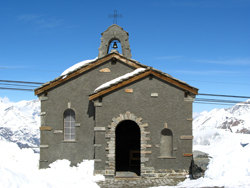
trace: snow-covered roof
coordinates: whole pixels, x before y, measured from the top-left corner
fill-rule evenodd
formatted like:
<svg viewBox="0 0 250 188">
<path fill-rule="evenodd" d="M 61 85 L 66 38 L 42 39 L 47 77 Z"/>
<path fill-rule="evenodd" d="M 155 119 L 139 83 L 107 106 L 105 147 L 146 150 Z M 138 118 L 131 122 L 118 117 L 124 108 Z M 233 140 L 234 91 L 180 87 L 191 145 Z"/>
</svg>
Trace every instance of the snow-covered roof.
<svg viewBox="0 0 250 188">
<path fill-rule="evenodd" d="M 178 87 L 190 92 L 196 95 L 198 94 L 198 89 L 187 84 L 187 83 L 172 77 L 171 75 L 162 72 L 151 67 L 146 67 L 148 68 L 138 68 L 132 72 L 126 74 L 103 84 L 96 88 L 93 93 L 89 95 L 89 100 L 91 100 L 96 99 L 96 98 L 115 90 L 134 81 L 149 75 L 153 75 L 172 84 L 177 86 Z"/>
<path fill-rule="evenodd" d="M 37 89 L 38 90 L 55 82 L 59 80 L 64 79 L 66 80 L 67 76 L 75 72 L 76 72 L 81 69 L 100 60 L 102 60 L 106 58 L 110 58 L 107 56 L 111 56 L 111 57 L 117 58 L 125 63 L 128 61 L 131 62 L 138 67 L 147 67 L 147 66 L 142 64 L 137 61 L 132 59 L 128 59 L 121 54 L 119 53 L 114 52 L 109 54 L 104 57 L 100 58 L 96 58 L 91 60 L 85 60 L 74 65 L 67 69 L 58 77 L 51 81 L 47 82 L 43 84 L 39 87 L 35 89 L 35 94 L 38 95 L 36 94 L 41 93 L 41 91 L 40 91 L 37 93 Z"/>
<path fill-rule="evenodd" d="M 106 89 L 110 87 L 126 80 L 130 79 L 130 78 L 142 73 L 146 71 L 147 70 L 151 70 L 160 74 L 168 77 L 182 84 L 186 85 L 195 89 L 198 89 L 189 85 L 185 82 L 175 78 L 170 75 L 159 70 L 155 69 L 151 67 L 146 67 L 148 68 L 138 68 L 136 69 L 132 72 L 126 74 L 114 79 L 107 82 L 101 85 L 95 89 L 93 94 L 96 93 L 97 93 L 102 90 Z"/>
<path fill-rule="evenodd" d="M 83 66 L 86 66 L 90 63 L 96 60 L 97 60 L 97 56 L 95 59 L 87 60 L 82 61 L 72 66 L 64 71 L 61 75 L 62 76 L 63 76 L 72 72 L 73 72 L 79 68 Z"/>
<path fill-rule="evenodd" d="M 66 81 L 96 66 L 108 61 L 109 60 L 114 58 L 124 63 L 139 69 L 134 72 L 125 76 L 125 75 L 114 80 L 109 82 L 107 86 L 107 82 L 101 86 L 97 88 L 96 87 L 95 93 L 105 88 L 110 87 L 110 85 L 113 85 L 119 81 L 120 82 L 123 80 L 127 79 L 141 73 L 144 69 L 144 71 L 149 69 L 162 75 L 172 79 L 173 80 L 185 85 L 191 88 L 198 89 L 187 84 L 187 83 L 177 79 L 168 74 L 156 69 L 147 66 L 142 64 L 135 60 L 126 58 L 121 54 L 114 52 L 111 53 L 101 58 L 97 58 L 89 60 L 86 60 L 78 63 L 65 70 L 60 76 L 51 81 L 45 83 L 36 89 L 35 90 L 35 95 L 37 95 Z M 94 65 L 89 68 L 87 68 L 91 65 Z"/>
<path fill-rule="evenodd" d="M 103 84 L 95 89 L 94 92 L 99 92 L 97 91 L 102 90 L 111 86 L 129 78 L 139 74 L 140 73 L 145 71 L 147 69 L 143 68 L 138 68 L 136 69 L 132 72 L 131 72 L 119 77 L 112 80 Z"/>
</svg>

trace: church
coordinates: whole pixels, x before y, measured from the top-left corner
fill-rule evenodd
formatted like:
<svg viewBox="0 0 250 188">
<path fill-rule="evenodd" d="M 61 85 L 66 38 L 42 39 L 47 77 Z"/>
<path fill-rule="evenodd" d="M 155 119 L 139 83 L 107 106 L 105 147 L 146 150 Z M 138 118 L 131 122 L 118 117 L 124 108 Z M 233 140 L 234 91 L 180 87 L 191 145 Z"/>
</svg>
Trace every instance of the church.
<svg viewBox="0 0 250 188">
<path fill-rule="evenodd" d="M 128 33 L 119 26 L 113 23 L 107 30 L 103 32 L 99 49 L 98 58 L 83 63 L 70 69 L 59 77 L 42 85 L 34 91 L 41 101 L 40 151 L 39 168 L 49 168 L 50 164 L 59 159 L 68 159 L 73 167 L 84 160 L 94 160 L 94 174 L 102 174 L 107 178 L 131 177 L 142 178 L 161 178 L 186 177 L 189 173 L 189 169 L 192 159 L 192 107 L 195 97 L 198 93 L 198 89 L 161 71 L 140 63 L 132 58 Z M 116 49 L 117 43 L 113 41 L 119 42 L 121 46 L 120 53 Z M 113 43 L 113 50 L 109 50 Z"/>
</svg>

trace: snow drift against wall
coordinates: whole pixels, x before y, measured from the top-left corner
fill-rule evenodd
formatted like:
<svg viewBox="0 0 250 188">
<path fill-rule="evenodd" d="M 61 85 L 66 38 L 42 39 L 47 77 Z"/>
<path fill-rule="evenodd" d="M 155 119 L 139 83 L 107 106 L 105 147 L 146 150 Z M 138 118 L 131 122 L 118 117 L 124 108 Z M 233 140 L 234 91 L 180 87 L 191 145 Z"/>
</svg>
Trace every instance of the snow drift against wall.
<svg viewBox="0 0 250 188">
<path fill-rule="evenodd" d="M 104 180 L 104 177 L 100 175 L 93 176 L 94 162 L 93 160 L 88 161 L 88 160 L 82 162 L 76 167 L 70 167 L 70 161 L 66 160 L 59 160 L 51 164 L 49 169 L 38 170 L 39 154 L 34 153 L 31 149 L 20 149 L 16 144 L 8 142 L 2 139 L 0 141 L 0 147 L 2 151 L 0 157 L 0 188 L 11 188 L 9 187 L 17 188 L 58 188 L 78 188 L 82 187 L 95 188 L 100 187 L 94 182 Z"/>
</svg>

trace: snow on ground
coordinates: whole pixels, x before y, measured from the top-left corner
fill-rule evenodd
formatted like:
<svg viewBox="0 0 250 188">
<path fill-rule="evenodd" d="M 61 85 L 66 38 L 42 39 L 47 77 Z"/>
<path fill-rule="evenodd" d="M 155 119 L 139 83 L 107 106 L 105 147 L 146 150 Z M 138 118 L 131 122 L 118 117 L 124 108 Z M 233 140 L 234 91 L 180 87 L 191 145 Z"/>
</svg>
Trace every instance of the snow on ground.
<svg viewBox="0 0 250 188">
<path fill-rule="evenodd" d="M 7 142 L 5 139 L 1 138 L 0 143 L 1 152 L 0 159 L 0 187 L 3 188 L 58 188 L 69 188 L 77 188 L 84 187 L 93 188 L 100 187 L 95 183 L 98 181 L 103 181 L 104 177 L 100 175 L 93 176 L 94 162 L 93 160 L 87 161 L 89 160 L 84 161 L 77 166 L 79 167 L 70 167 L 70 161 L 66 160 L 59 160 L 51 164 L 49 169 L 44 169 L 38 170 L 39 154 L 34 153 L 31 149 L 21 149 L 14 143 Z"/>
<path fill-rule="evenodd" d="M 103 181 L 104 177 L 100 175 L 93 176 L 93 172 L 94 164 L 93 160 L 88 161 L 84 161 L 77 166 L 79 167 L 70 167 L 70 161 L 66 160 L 59 160 L 51 164 L 49 169 L 38 170 L 38 166 L 39 154 L 34 153 L 31 149 L 20 149 L 15 143 L 11 143 L 2 138 L 0 142 L 1 153 L 0 158 L 0 187 L 7 188 L 12 187 L 29 188 L 33 187 L 44 188 L 65 188 L 72 187 L 70 188 L 86 187 L 91 188 L 100 187 L 95 183 L 98 181 Z M 187 179 L 176 187 L 212 187 L 216 186 L 235 187 L 250 187 L 250 134 L 237 134 L 222 130 L 213 130 L 211 131 L 195 132 L 194 146 L 194 150 L 198 150 L 209 153 L 212 158 L 204 177 L 197 180 L 193 180 Z"/>
<path fill-rule="evenodd" d="M 208 153 L 212 157 L 209 164 L 208 169 L 205 173 L 205 177 L 194 180 L 187 179 L 176 187 L 212 187 L 216 186 L 233 187 L 245 187 L 243 188 L 250 187 L 250 134 L 242 134 L 232 133 L 229 131 L 214 129 L 215 130 L 200 131 L 194 132 L 194 150 L 199 150 Z M 170 186 L 163 186 L 164 188 Z M 248 145 L 245 144 L 249 143 Z"/>
</svg>

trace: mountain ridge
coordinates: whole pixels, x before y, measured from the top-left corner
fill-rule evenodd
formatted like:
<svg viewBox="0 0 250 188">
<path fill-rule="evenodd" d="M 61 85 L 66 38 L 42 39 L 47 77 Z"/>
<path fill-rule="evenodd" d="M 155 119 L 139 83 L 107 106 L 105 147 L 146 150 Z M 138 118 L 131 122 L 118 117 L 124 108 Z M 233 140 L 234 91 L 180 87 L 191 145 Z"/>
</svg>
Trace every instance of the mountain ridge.
<svg viewBox="0 0 250 188">
<path fill-rule="evenodd" d="M 199 116 L 194 119 L 193 124 L 193 131 L 200 131 L 210 129 L 223 129 L 228 130 L 234 133 L 239 133 L 250 134 L 250 99 L 242 103 L 240 103 L 228 108 L 214 109 L 209 112 L 205 111 L 200 113 Z"/>
<path fill-rule="evenodd" d="M 7 141 L 16 143 L 20 148 L 27 147 L 39 147 L 40 141 L 40 134 L 39 130 L 40 122 L 40 102 L 37 98 L 37 100 L 26 101 L 22 101 L 15 103 L 10 102 L 6 103 L 0 101 L 0 137 L 2 137 Z"/>
</svg>

